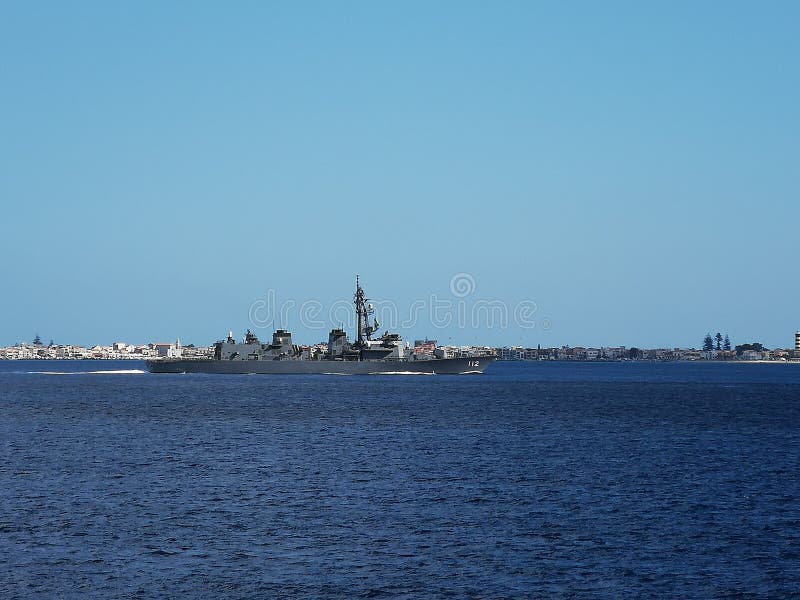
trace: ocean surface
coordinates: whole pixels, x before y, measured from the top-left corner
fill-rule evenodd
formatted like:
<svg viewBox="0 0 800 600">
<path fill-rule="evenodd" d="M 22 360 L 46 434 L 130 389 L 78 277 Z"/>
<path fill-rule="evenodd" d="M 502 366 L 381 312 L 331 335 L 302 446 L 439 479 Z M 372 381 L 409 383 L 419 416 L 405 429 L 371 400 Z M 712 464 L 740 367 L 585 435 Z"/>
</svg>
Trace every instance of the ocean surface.
<svg viewBox="0 0 800 600">
<path fill-rule="evenodd" d="M 800 595 L 800 365 L 665 363 L 496 363 L 482 376 L 228 376 L 147 374 L 142 363 L 98 361 L 0 361 L 0 598 L 50 597 L 347 598 L 514 598 L 543 597 L 776 598 Z"/>
</svg>

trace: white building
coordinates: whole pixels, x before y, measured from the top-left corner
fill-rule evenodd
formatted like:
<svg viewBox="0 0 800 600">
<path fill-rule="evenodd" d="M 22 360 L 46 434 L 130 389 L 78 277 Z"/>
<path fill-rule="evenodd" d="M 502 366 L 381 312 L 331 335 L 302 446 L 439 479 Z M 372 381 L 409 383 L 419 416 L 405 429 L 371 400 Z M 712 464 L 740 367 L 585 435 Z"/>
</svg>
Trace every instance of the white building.
<svg viewBox="0 0 800 600">
<path fill-rule="evenodd" d="M 750 361 L 764 360 L 764 359 L 768 358 L 769 352 L 761 352 L 753 350 L 744 350 L 742 354 L 742 359 Z"/>
<path fill-rule="evenodd" d="M 179 338 L 175 343 L 157 343 L 153 344 L 156 354 L 160 358 L 180 358 L 182 355 L 182 349 Z"/>
</svg>

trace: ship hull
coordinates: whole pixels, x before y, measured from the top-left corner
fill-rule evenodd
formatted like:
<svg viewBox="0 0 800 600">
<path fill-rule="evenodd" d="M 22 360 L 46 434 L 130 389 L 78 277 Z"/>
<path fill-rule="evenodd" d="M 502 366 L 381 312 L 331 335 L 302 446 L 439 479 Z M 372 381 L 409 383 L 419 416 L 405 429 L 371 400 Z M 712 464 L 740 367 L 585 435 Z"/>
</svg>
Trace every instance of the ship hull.
<svg viewBox="0 0 800 600">
<path fill-rule="evenodd" d="M 480 374 L 496 358 L 492 356 L 401 361 L 348 361 L 326 360 L 220 360 L 198 359 L 168 359 L 147 361 L 147 366 L 151 373 L 194 373 L 217 374 L 320 374 L 343 375 L 406 374 Z"/>
</svg>

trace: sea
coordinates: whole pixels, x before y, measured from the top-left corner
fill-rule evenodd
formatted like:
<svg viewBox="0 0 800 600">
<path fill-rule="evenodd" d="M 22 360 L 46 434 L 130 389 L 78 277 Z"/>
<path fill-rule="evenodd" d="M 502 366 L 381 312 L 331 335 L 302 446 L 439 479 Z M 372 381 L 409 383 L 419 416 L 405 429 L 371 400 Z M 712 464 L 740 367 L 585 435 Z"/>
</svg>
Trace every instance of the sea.
<svg viewBox="0 0 800 600">
<path fill-rule="evenodd" d="M 800 364 L 508 362 L 491 365 L 484 375 L 302 376 L 154 375 L 134 361 L 0 361 L 0 598 L 780 598 L 800 596 Z"/>
</svg>

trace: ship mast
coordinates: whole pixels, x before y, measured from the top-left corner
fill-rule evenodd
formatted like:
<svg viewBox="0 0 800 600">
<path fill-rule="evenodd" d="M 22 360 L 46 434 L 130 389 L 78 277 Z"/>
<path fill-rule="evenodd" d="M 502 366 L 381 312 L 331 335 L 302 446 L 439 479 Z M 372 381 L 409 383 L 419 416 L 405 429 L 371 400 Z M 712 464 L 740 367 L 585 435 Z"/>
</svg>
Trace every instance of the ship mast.
<svg viewBox="0 0 800 600">
<path fill-rule="evenodd" d="M 364 328 L 362 319 L 366 319 L 366 300 L 363 289 L 361 288 L 359 280 L 359 274 L 356 277 L 356 284 L 357 284 L 354 302 L 356 309 L 358 322 L 357 337 L 357 347 L 361 349 L 364 345 Z"/>
<path fill-rule="evenodd" d="M 357 340 L 356 347 L 361 348 L 366 346 L 365 340 L 371 339 L 372 333 L 378 329 L 378 324 L 376 320 L 374 325 L 370 325 L 369 316 L 374 313 L 373 307 L 366 302 L 368 301 L 360 284 L 359 275 L 356 280 L 357 286 L 354 301 L 356 309 L 358 321 Z"/>
</svg>

